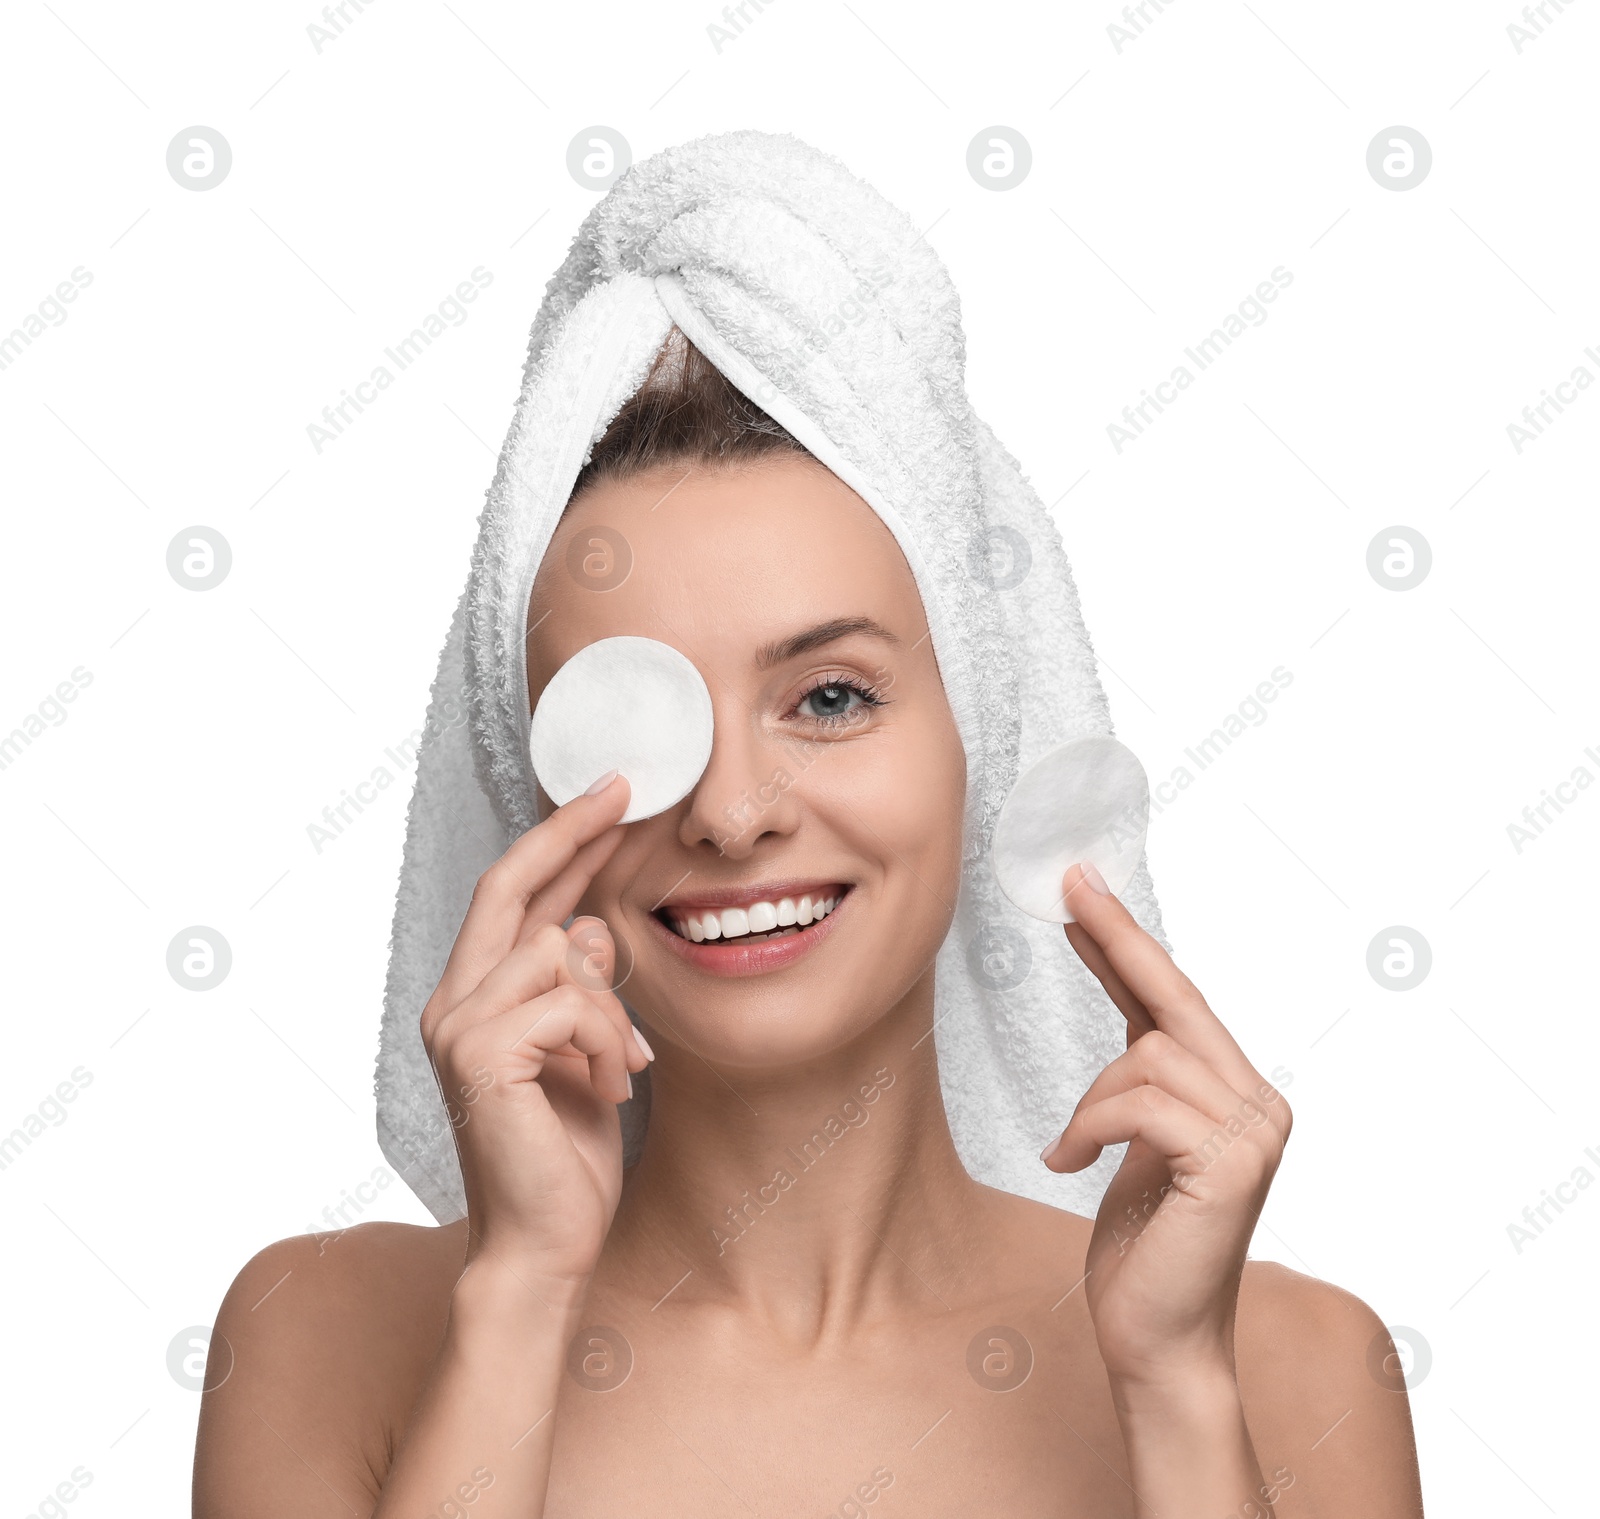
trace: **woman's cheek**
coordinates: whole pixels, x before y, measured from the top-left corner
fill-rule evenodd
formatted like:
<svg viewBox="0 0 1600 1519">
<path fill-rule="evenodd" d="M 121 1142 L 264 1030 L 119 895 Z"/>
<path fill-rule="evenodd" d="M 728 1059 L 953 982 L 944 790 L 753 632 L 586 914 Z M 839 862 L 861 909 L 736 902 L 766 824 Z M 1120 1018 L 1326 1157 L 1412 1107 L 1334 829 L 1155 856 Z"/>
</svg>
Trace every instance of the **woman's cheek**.
<svg viewBox="0 0 1600 1519">
<path fill-rule="evenodd" d="M 900 885 L 926 899 L 930 889 L 951 912 L 959 884 L 966 791 L 966 760 L 952 723 L 901 723 L 884 728 L 870 738 L 843 745 L 834 765 L 815 767 L 810 776 L 812 804 L 826 811 L 860 856 L 874 863 L 884 879 L 902 878 Z"/>
<path fill-rule="evenodd" d="M 912 850 L 925 862 L 932 879 L 945 880 L 953 894 L 959 873 L 966 799 L 966 760 L 952 716 L 943 708 L 896 733 L 892 803 L 899 845 L 909 858 Z"/>
</svg>

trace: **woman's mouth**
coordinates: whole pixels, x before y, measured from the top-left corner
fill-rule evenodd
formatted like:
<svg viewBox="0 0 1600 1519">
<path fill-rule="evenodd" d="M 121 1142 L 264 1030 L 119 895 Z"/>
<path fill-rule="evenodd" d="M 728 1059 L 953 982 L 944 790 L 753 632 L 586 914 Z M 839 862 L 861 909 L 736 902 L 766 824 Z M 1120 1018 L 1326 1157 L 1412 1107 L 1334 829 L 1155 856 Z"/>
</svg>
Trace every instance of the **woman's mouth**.
<svg viewBox="0 0 1600 1519">
<path fill-rule="evenodd" d="M 755 899 L 727 907 L 693 904 L 662 906 L 650 915 L 678 955 L 711 974 L 738 976 L 757 974 L 787 965 L 816 946 L 831 929 L 835 914 L 852 889 L 846 882 L 808 891 Z"/>
</svg>

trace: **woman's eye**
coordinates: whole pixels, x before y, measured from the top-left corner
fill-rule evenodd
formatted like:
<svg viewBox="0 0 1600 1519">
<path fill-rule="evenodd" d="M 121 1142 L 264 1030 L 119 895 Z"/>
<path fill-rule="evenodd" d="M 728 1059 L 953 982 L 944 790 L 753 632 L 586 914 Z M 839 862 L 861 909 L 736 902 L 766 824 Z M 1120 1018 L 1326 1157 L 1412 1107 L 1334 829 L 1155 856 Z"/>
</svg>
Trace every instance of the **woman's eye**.
<svg viewBox="0 0 1600 1519">
<path fill-rule="evenodd" d="M 815 688 L 803 699 L 802 706 L 807 702 L 814 704 L 810 715 L 821 718 L 829 718 L 841 716 L 850 709 L 851 698 L 861 696 L 857 689 L 841 684 L 826 684 Z"/>
<path fill-rule="evenodd" d="M 824 682 L 811 688 L 801 699 L 796 709 L 801 715 L 827 726 L 852 724 L 862 720 L 859 714 L 869 708 L 883 705 L 883 701 L 872 691 L 851 681 L 838 680 Z"/>
</svg>

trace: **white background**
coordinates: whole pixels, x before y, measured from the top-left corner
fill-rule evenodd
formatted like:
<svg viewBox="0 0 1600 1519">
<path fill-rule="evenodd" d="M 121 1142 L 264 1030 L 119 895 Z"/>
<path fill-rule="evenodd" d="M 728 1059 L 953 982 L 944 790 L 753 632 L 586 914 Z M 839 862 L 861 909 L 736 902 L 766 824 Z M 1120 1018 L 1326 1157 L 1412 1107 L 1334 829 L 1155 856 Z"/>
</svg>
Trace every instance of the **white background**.
<svg viewBox="0 0 1600 1519">
<path fill-rule="evenodd" d="M 5 529 L 0 735 L 23 723 L 78 666 L 93 680 L 0 775 L 8 1051 L 0 1070 L 0 1135 L 84 1067 L 93 1080 L 0 1175 L 7 1239 L 4 1512 L 26 1514 L 78 1465 L 94 1473 L 74 1514 L 185 1512 L 198 1399 L 166 1370 L 173 1337 L 209 1322 L 235 1271 L 268 1241 L 307 1230 L 378 1167 L 370 1085 L 409 774 L 318 854 L 306 829 L 418 727 L 544 287 L 595 196 L 567 174 L 567 144 L 596 123 L 623 133 L 636 158 L 711 130 L 785 129 L 836 155 L 924 226 L 962 293 L 972 399 L 1054 506 L 1121 735 L 1161 780 L 1280 664 L 1294 677 L 1267 714 L 1151 823 L 1150 866 L 1176 954 L 1262 1070 L 1286 1065 L 1298 1124 L 1253 1251 L 1347 1287 L 1428 1348 L 1411 1393 L 1429 1508 L 1436 1513 L 1592 1513 L 1594 1280 L 1600 1188 L 1585 1190 L 1518 1252 L 1507 1228 L 1580 1166 L 1599 1178 L 1592 872 L 1600 789 L 1588 787 L 1519 853 L 1506 828 L 1579 766 L 1600 776 L 1593 627 L 1597 386 L 1518 453 L 1506 428 L 1600 346 L 1595 270 L 1595 9 L 1572 5 L 1518 51 L 1511 3 L 1173 3 L 1117 50 L 1112 4 L 977 6 L 934 28 L 927 7 L 884 0 L 777 0 L 718 51 L 711 2 L 537 8 L 472 0 L 375 0 L 318 52 L 313 5 L 17 3 L 6 16 L 0 334 L 83 266 L 93 283 L 0 373 Z M 320 455 L 305 429 L 479 265 L 493 278 L 469 314 Z M 1120 454 L 1105 429 L 1280 265 L 1293 282 L 1210 370 Z M 234 968 L 213 992 L 183 990 L 165 969 L 168 942 L 194 924 L 227 938 Z M 233 570 L 214 591 L 186 590 L 166 570 L 168 543 L 198 524 L 227 538 Z M 223 134 L 234 162 L 217 188 L 195 193 L 167 172 L 168 142 L 195 124 Z M 1013 190 L 985 189 L 966 169 L 968 143 L 997 124 L 1028 139 L 1033 167 Z M 1386 990 L 1367 971 L 1368 944 L 1395 925 L 1426 938 L 1433 968 L 1413 991 Z M 1398 525 L 1427 539 L 1433 568 L 1414 590 L 1387 589 L 1366 568 L 1371 540 Z M 1396 192 L 1368 173 L 1368 142 L 1398 123 L 1432 144 L 1428 178 Z M 397 1182 L 358 1216 L 432 1221 Z"/>
</svg>

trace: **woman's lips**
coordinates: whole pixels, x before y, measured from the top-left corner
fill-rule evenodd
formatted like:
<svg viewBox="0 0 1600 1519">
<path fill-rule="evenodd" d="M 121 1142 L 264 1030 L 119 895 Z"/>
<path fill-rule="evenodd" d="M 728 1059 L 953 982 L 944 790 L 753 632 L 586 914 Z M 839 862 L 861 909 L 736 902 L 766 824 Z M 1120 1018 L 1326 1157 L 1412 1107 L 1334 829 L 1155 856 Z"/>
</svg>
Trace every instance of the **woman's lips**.
<svg viewBox="0 0 1600 1519">
<path fill-rule="evenodd" d="M 738 977 L 757 975 L 787 966 L 811 951 L 832 932 L 833 925 L 855 893 L 853 887 L 845 890 L 831 912 L 798 931 L 770 938 L 729 943 L 712 940 L 696 943 L 681 937 L 652 913 L 648 915 L 655 933 L 666 940 L 674 952 L 691 965 L 712 975 Z"/>
</svg>

